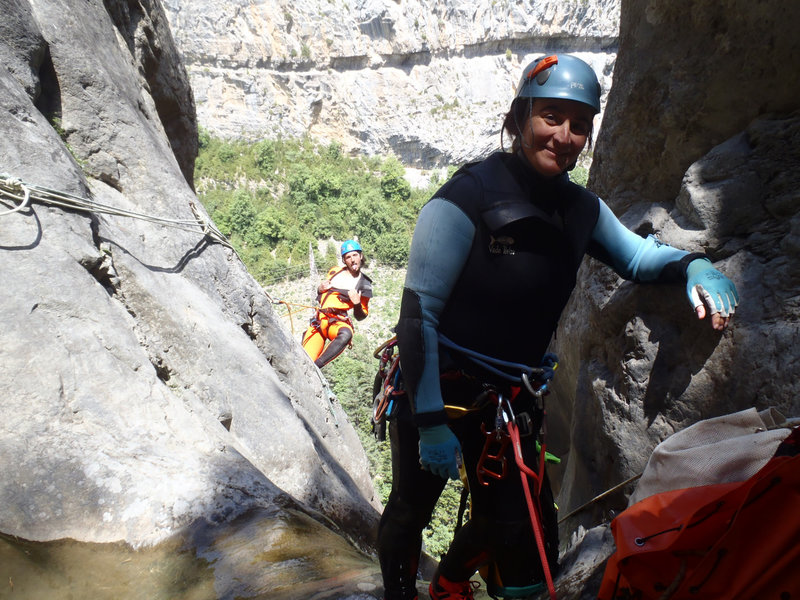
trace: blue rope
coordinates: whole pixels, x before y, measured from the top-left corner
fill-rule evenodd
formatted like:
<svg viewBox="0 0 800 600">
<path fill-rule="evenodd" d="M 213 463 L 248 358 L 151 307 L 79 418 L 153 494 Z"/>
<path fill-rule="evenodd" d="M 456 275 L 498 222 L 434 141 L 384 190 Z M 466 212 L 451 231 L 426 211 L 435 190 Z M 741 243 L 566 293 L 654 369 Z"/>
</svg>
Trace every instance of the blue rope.
<svg viewBox="0 0 800 600">
<path fill-rule="evenodd" d="M 458 352 L 488 371 L 510 382 L 516 383 L 523 381 L 526 376 L 531 379 L 535 378 L 544 381 L 541 390 L 545 390 L 549 381 L 553 378 L 558 362 L 557 355 L 548 352 L 542 359 L 542 367 L 536 368 L 524 364 L 501 360 L 458 345 L 439 332 L 438 339 L 440 344 L 447 348 Z M 516 376 L 501 370 L 497 367 L 519 371 L 520 375 Z"/>
</svg>

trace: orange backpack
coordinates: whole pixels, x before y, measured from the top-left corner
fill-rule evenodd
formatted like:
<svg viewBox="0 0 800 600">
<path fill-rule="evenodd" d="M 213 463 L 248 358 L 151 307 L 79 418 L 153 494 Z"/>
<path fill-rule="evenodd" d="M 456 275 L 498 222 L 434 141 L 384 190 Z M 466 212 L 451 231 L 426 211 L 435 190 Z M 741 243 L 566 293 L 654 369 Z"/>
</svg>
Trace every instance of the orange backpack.
<svg viewBox="0 0 800 600">
<path fill-rule="evenodd" d="M 744 481 L 702 486 L 663 492 L 648 497 L 628 508 L 612 521 L 611 526 L 617 549 L 608 561 L 598 596 L 598 600 L 800 600 L 800 457 L 797 453 L 800 437 L 796 427 L 773 458 L 753 476 Z"/>
</svg>

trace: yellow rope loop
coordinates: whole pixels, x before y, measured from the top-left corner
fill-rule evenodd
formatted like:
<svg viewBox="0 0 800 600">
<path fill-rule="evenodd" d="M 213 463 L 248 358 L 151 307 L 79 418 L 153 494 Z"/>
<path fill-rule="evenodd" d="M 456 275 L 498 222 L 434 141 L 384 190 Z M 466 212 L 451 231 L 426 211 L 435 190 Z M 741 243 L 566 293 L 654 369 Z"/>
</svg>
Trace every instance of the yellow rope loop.
<svg viewBox="0 0 800 600">
<path fill-rule="evenodd" d="M 308 309 L 315 310 L 318 308 L 315 306 L 302 304 L 288 301 L 280 299 L 272 299 L 269 294 L 265 292 L 270 300 L 272 304 L 278 304 L 286 306 L 288 313 L 286 314 L 295 314 L 302 311 Z M 299 309 L 295 310 L 294 311 L 291 306 L 300 307 Z"/>
<path fill-rule="evenodd" d="M 279 303 L 284 305 L 287 309 L 287 314 L 289 318 L 290 322 L 290 329 L 293 337 L 295 335 L 295 331 L 293 321 L 292 315 L 293 315 L 291 310 L 287 302 L 285 301 L 279 301 Z"/>
<path fill-rule="evenodd" d="M 4 216 L 10 214 L 20 211 L 28 205 L 30 198 L 30 191 L 20 179 L 4 175 L 0 175 L 3 180 L 0 183 L 0 192 L 3 196 L 20 203 L 12 209 L 0 212 L 0 216 Z M 21 197 L 15 194 L 14 192 L 20 193 Z"/>
<path fill-rule="evenodd" d="M 294 327 L 293 315 L 309 309 L 316 310 L 316 306 L 309 305 L 291 302 L 281 299 L 272 298 L 266 288 L 262 288 L 266 296 L 273 305 L 283 305 L 286 309 L 286 313 L 278 316 L 289 318 L 291 331 L 293 336 L 295 332 Z M 293 311 L 292 306 L 299 307 L 298 309 L 294 310 Z"/>
</svg>

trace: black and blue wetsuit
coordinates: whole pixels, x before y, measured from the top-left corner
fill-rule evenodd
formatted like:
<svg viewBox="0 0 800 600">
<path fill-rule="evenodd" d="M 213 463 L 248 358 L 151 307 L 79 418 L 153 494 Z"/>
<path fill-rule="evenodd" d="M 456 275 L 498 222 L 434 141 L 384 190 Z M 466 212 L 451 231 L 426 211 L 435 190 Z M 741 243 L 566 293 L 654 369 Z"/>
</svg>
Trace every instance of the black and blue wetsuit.
<svg viewBox="0 0 800 600">
<path fill-rule="evenodd" d="M 460 442 L 472 494 L 471 520 L 461 529 L 440 565 L 440 572 L 453 582 L 468 579 L 482 563 L 498 564 L 504 588 L 527 592 L 542 576 L 518 472 L 484 487 L 475 480 L 475 469 L 485 439 L 479 425 L 493 426 L 494 405 L 450 421 L 444 405 L 471 406 L 486 382 L 503 390 L 507 383 L 439 344 L 440 333 L 462 347 L 506 361 L 538 367 L 576 282 L 576 273 L 585 254 L 598 258 L 626 279 L 644 282 L 685 282 L 686 265 L 698 256 L 663 244 L 651 236 L 644 238 L 625 228 L 598 196 L 569 181 L 567 173 L 549 180 L 538 175 L 520 154 L 498 153 L 459 172 L 421 210 L 413 238 L 397 333 L 401 365 L 410 403 L 399 411 L 390 424 L 393 467 L 393 487 L 380 524 L 379 552 L 387 600 L 410 600 L 416 596 L 415 581 L 422 534 L 446 481 L 419 467 L 418 428 L 448 423 Z M 544 515 L 549 560 L 555 568 L 558 551 L 555 510 Z M 515 413 L 529 412 L 536 432 L 542 417 L 531 396 L 524 391 L 514 400 Z M 527 464 L 535 464 L 535 436 L 523 439 Z M 549 485 L 544 485 L 542 507 L 553 506 Z"/>
</svg>

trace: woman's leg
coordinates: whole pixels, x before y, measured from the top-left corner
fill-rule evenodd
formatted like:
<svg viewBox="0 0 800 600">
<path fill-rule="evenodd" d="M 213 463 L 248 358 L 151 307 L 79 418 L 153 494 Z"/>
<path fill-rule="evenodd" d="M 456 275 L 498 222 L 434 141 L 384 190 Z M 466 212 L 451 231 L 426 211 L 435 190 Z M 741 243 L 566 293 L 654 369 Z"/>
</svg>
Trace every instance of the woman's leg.
<svg viewBox="0 0 800 600">
<path fill-rule="evenodd" d="M 436 503 L 446 483 L 444 479 L 420 468 L 419 461 L 419 442 L 418 431 L 412 420 L 408 402 L 402 402 L 389 424 L 392 459 L 392 490 L 381 519 L 378 534 L 378 554 L 384 582 L 385 600 L 413 600 L 417 598 L 416 579 L 422 541 L 422 531 L 429 521 Z"/>
</svg>

